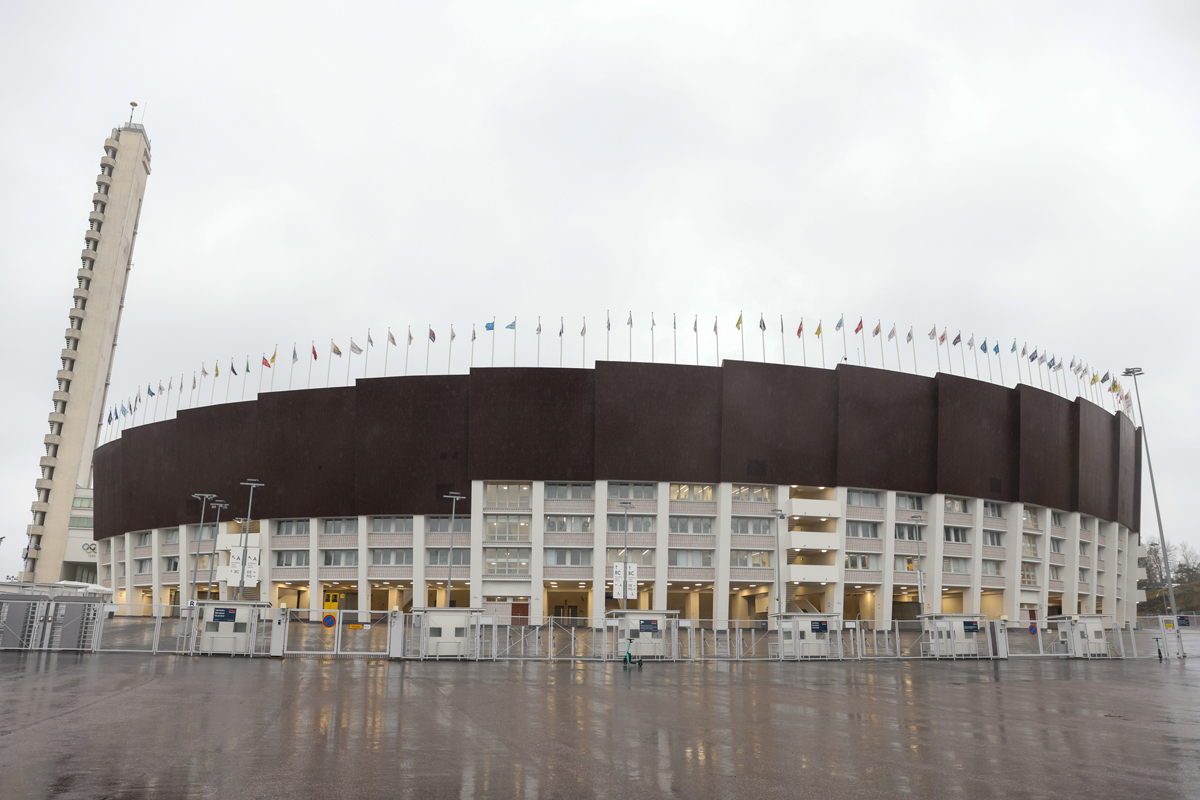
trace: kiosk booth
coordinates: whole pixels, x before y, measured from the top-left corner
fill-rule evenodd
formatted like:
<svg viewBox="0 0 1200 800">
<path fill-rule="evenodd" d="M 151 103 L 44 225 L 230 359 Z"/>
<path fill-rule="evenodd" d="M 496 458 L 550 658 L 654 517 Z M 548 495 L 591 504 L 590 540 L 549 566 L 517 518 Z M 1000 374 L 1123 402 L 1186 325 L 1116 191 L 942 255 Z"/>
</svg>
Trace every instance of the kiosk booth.
<svg viewBox="0 0 1200 800">
<path fill-rule="evenodd" d="M 1057 637 L 1053 647 L 1056 654 L 1078 659 L 1103 658 L 1118 656 L 1111 649 L 1107 634 L 1105 622 L 1109 621 L 1109 629 L 1115 626 L 1115 618 L 1109 615 L 1088 614 L 1050 616 L 1047 620 L 1057 631 Z"/>
<path fill-rule="evenodd" d="M 606 612 L 606 640 L 610 643 L 605 648 L 605 660 L 623 660 L 627 651 L 633 659 L 674 660 L 680 659 L 679 626 L 679 610 L 614 609 Z"/>
<path fill-rule="evenodd" d="M 260 620 L 270 622 L 272 615 L 270 604 L 264 601 L 215 601 L 201 600 L 197 602 L 199 632 L 197 653 L 205 655 L 221 654 L 254 656 Z"/>
<path fill-rule="evenodd" d="M 404 648 L 406 657 L 421 659 L 479 659 L 483 650 L 483 629 L 485 622 L 484 608 L 434 607 L 412 609 L 412 622 L 411 639 Z"/>
<path fill-rule="evenodd" d="M 841 615 L 833 613 L 788 612 L 769 615 L 775 619 L 779 640 L 770 646 L 775 649 L 772 654 L 783 660 L 825 659 L 842 659 L 840 632 L 842 628 Z"/>
<path fill-rule="evenodd" d="M 937 613 L 917 616 L 923 622 L 922 656 L 937 658 L 989 658 L 993 655 L 982 632 L 987 622 L 987 616 L 982 614 Z"/>
</svg>

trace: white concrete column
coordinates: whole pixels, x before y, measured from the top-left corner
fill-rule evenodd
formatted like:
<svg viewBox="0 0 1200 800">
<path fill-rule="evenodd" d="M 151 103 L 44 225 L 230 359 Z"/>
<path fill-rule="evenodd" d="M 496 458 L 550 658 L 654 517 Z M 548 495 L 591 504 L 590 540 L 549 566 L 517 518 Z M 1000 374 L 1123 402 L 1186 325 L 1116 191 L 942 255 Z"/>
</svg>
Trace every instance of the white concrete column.
<svg viewBox="0 0 1200 800">
<path fill-rule="evenodd" d="M 668 551 L 669 533 L 669 502 L 670 482 L 658 482 L 656 489 L 655 556 L 655 582 L 653 588 L 653 599 L 651 608 L 657 610 L 667 610 Z"/>
<path fill-rule="evenodd" d="M 944 551 L 945 509 L 945 494 L 938 493 L 931 496 L 932 507 L 929 511 L 930 533 L 928 565 L 926 574 L 925 599 L 926 607 L 922 613 L 940 613 L 942 609 L 942 571 Z"/>
<path fill-rule="evenodd" d="M 883 547 L 880 567 L 883 579 L 876 594 L 875 621 L 887 623 L 892 619 L 894 586 L 895 546 L 895 532 L 897 519 L 896 500 L 897 493 L 893 491 L 880 492 L 884 502 L 884 520 L 881 524 L 880 534 Z"/>
<path fill-rule="evenodd" d="M 1006 589 L 1004 604 L 1004 614 L 1008 616 L 1010 621 L 1020 621 L 1021 572 L 1021 539 L 1023 504 L 1016 502 L 1002 506 L 1005 517 L 1005 530 L 1003 543 L 1006 549 L 1006 556 L 1004 569 Z"/>
<path fill-rule="evenodd" d="M 426 560 L 425 538 L 427 526 L 427 517 L 423 515 L 414 515 L 413 520 L 413 609 L 427 607 Z"/>
<path fill-rule="evenodd" d="M 970 540 L 972 551 L 970 570 L 971 582 L 969 589 L 964 589 L 963 605 L 962 609 L 963 613 L 981 613 L 982 569 L 983 523 L 983 501 L 976 498 L 968 501 L 972 514 L 973 525 Z"/>
<path fill-rule="evenodd" d="M 837 581 L 831 589 L 827 587 L 826 598 L 826 613 L 844 614 L 844 605 L 846 581 L 845 570 L 848 524 L 847 511 L 848 491 L 846 487 L 837 487 L 836 494 L 840 515 L 835 521 L 835 530 L 838 535 L 838 540 L 839 549 L 835 555 L 835 564 L 837 568 Z"/>
<path fill-rule="evenodd" d="M 546 613 L 554 610 L 545 608 L 546 592 L 544 578 L 544 500 L 545 496 L 544 481 L 533 481 L 531 487 L 531 501 L 530 540 L 528 544 L 530 548 L 530 609 L 531 623 L 545 622 Z M 526 546 L 518 541 L 517 546 Z"/>
<path fill-rule="evenodd" d="M 1079 595 L 1079 553 L 1081 522 L 1081 514 L 1076 512 L 1069 515 L 1066 528 L 1066 538 L 1063 544 L 1065 563 L 1064 589 L 1063 596 L 1063 614 L 1076 614 Z M 1051 510 L 1041 508 L 1038 512 L 1046 518 L 1038 520 L 1049 538 Z M 1094 541 L 1099 520 L 1094 517 L 1092 524 Z"/>
<path fill-rule="evenodd" d="M 161 552 L 160 539 L 163 534 L 163 529 L 156 528 L 151 531 L 151 540 L 152 552 L 151 556 L 152 574 L 152 604 L 157 607 L 162 605 L 163 601 L 161 582 L 162 578 L 162 566 L 160 562 Z M 161 610 L 156 609 L 156 614 L 161 614 Z"/>
<path fill-rule="evenodd" d="M 594 487 L 593 543 L 593 573 L 592 584 L 593 598 L 591 614 L 593 628 L 604 628 L 606 583 L 611 576 L 611 569 L 607 565 L 607 480 L 596 480 Z"/>
<path fill-rule="evenodd" d="M 319 613 L 323 608 L 323 595 L 321 585 L 318 577 L 321 560 L 321 555 L 319 546 L 320 528 L 320 520 L 312 517 L 309 521 L 309 580 L 308 595 L 310 611 Z"/>
<path fill-rule="evenodd" d="M 369 532 L 368 526 L 370 521 L 367 516 L 358 516 L 358 534 L 357 539 L 358 565 L 357 577 L 358 585 L 358 622 L 370 622 L 371 598 L 371 587 L 368 577 L 368 566 L 370 562 L 370 553 L 367 545 Z"/>
<path fill-rule="evenodd" d="M 716 549 L 714 555 L 715 579 L 713 585 L 713 612 L 715 629 L 724 630 L 728 628 L 729 616 L 732 519 L 732 483 L 723 482 L 716 485 L 717 515 L 714 521 L 714 533 L 716 537 Z"/>
<path fill-rule="evenodd" d="M 484 502 L 484 486 L 482 481 L 472 481 L 470 490 L 471 524 L 470 542 L 471 546 L 470 583 L 470 603 L 472 607 L 481 608 L 484 602 L 483 588 L 484 572 L 483 539 L 485 530 L 483 510 Z"/>
</svg>

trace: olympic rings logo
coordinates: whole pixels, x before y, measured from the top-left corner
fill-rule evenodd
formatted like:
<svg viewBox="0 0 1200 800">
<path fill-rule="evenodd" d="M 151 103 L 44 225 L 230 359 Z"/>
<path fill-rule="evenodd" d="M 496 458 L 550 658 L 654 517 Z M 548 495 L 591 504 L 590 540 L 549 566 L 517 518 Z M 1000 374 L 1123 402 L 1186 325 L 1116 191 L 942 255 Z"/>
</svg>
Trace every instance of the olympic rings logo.
<svg viewBox="0 0 1200 800">
<path fill-rule="evenodd" d="M 97 552 L 97 544 L 94 542 L 88 542 L 81 545 L 83 551 L 94 556 Z"/>
</svg>

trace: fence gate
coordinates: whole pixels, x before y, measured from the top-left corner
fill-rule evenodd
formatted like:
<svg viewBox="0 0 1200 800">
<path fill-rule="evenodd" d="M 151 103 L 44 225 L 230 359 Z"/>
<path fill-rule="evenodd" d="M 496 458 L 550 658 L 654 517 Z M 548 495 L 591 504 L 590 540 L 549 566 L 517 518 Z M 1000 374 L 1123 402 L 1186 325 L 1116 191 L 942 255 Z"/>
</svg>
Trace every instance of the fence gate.
<svg viewBox="0 0 1200 800">
<path fill-rule="evenodd" d="M 96 599 L 81 597 L 60 597 L 49 603 L 45 619 L 45 638 L 42 645 L 45 649 L 54 650 L 93 651 L 99 644 L 97 637 L 102 603 Z"/>
<path fill-rule="evenodd" d="M 43 640 L 43 624 L 49 600 L 43 596 L 14 595 L 0 595 L 0 650 L 17 650 L 41 648 Z"/>
</svg>

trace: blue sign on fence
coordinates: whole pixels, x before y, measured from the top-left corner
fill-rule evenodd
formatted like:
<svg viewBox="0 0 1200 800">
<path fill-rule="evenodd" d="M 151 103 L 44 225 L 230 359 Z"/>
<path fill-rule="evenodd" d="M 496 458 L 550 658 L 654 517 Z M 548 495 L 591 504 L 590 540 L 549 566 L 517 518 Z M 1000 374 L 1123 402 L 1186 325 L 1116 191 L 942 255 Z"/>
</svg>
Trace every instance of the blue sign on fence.
<svg viewBox="0 0 1200 800">
<path fill-rule="evenodd" d="M 645 619 L 639 621 L 639 632 L 658 632 L 658 620 L 643 620 Z"/>
<path fill-rule="evenodd" d="M 212 613 L 212 621 L 219 622 L 234 622 L 236 618 L 237 608 L 213 608 Z"/>
<path fill-rule="evenodd" d="M 964 632 L 968 632 L 977 633 L 979 630 L 979 625 L 977 621 L 964 621 L 963 626 Z"/>
<path fill-rule="evenodd" d="M 1178 623 L 1179 627 L 1190 627 L 1190 618 L 1187 616 L 1178 616 Z"/>
<path fill-rule="evenodd" d="M 811 621 L 811 630 L 815 633 L 824 633 L 828 632 L 828 621 Z"/>
<path fill-rule="evenodd" d="M 1036 624 L 1030 624 L 1029 629 L 1029 633 L 1032 635 L 1037 635 L 1037 628 Z"/>
</svg>

